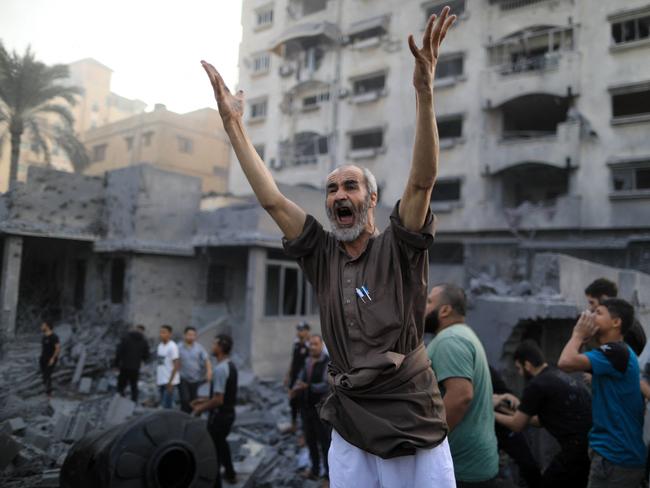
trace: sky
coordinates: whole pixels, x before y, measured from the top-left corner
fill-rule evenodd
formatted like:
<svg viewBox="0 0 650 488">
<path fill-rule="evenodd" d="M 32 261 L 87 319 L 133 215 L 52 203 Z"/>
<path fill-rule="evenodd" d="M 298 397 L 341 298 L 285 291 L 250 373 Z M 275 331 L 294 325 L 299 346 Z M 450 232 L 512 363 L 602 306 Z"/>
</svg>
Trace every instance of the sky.
<svg viewBox="0 0 650 488">
<path fill-rule="evenodd" d="M 125 97 L 141 99 L 148 104 L 147 110 L 152 110 L 155 103 L 164 103 L 169 110 L 182 113 L 208 106 L 216 107 L 210 85 L 199 61 L 205 59 L 213 63 L 230 86 L 235 86 L 238 76 L 238 52 L 241 39 L 241 0 L 185 0 L 181 1 L 159 0 L 0 0 L 0 38 L 7 49 L 22 52 L 30 44 L 38 59 L 48 64 L 72 62 L 87 57 L 93 57 L 113 70 L 111 90 Z"/>
</svg>

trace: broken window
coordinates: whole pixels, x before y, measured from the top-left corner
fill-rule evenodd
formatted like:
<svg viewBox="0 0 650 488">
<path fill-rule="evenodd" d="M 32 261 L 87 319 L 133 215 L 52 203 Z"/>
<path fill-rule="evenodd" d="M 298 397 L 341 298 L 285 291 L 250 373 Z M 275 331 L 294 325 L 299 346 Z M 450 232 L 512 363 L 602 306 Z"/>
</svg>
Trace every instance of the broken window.
<svg viewBox="0 0 650 488">
<path fill-rule="evenodd" d="M 378 149 L 383 147 L 383 129 L 379 128 L 350 135 L 350 146 L 351 150 L 374 149 Z"/>
<path fill-rule="evenodd" d="M 268 251 L 267 271 L 266 276 L 265 309 L 265 316 L 284 316 L 311 315 L 317 313 L 317 304 L 315 292 L 307 280 L 295 261 L 288 260 L 282 253 Z"/>
<path fill-rule="evenodd" d="M 265 145 L 263 144 L 256 144 L 258 145 L 254 145 L 254 148 L 257 153 L 262 160 L 264 160 L 265 152 Z"/>
<path fill-rule="evenodd" d="M 101 145 L 97 145 L 93 146 L 92 155 L 92 162 L 100 162 L 105 160 L 107 148 L 107 144 L 99 144 Z"/>
<path fill-rule="evenodd" d="M 358 79 L 354 81 L 353 86 L 353 91 L 354 95 L 358 95 L 366 93 L 375 92 L 379 92 L 383 91 L 385 87 L 386 75 L 385 73 L 381 73 Z"/>
<path fill-rule="evenodd" d="M 83 307 L 85 296 L 86 268 L 86 260 L 77 260 L 75 264 L 75 273 L 74 296 L 74 305 L 77 310 L 81 309 Z"/>
<path fill-rule="evenodd" d="M 226 278 L 227 274 L 225 266 L 220 264 L 210 264 L 208 267 L 206 286 L 206 303 L 220 303 L 226 301 Z"/>
<path fill-rule="evenodd" d="M 465 12 L 466 4 L 466 0 L 450 0 L 443 2 L 437 2 L 432 4 L 428 4 L 425 9 L 427 21 L 433 14 L 439 15 L 442 10 L 445 6 L 449 6 L 452 14 L 459 15 Z"/>
<path fill-rule="evenodd" d="M 447 180 L 437 180 L 432 191 L 431 198 L 431 202 L 436 202 L 459 201 L 461 198 L 461 179 L 449 179 Z"/>
<path fill-rule="evenodd" d="M 526 202 L 549 206 L 554 204 L 559 196 L 568 194 L 569 186 L 569 175 L 568 170 L 545 164 L 531 163 L 525 163 L 507 169 L 500 173 L 503 193 L 502 200 L 505 208 L 515 208 Z"/>
<path fill-rule="evenodd" d="M 111 290 L 111 303 L 120 304 L 124 302 L 125 276 L 125 260 L 122 258 L 116 258 L 111 261 L 110 292 Z"/>
<path fill-rule="evenodd" d="M 614 119 L 627 117 L 631 116 L 646 115 L 650 114 L 650 84 L 646 83 L 642 85 L 627 87 L 624 89 L 618 89 L 612 90 L 612 112 Z"/>
<path fill-rule="evenodd" d="M 558 124 L 566 121 L 571 101 L 570 97 L 560 97 L 543 94 L 521 96 L 509 101 L 502 105 L 503 138 L 508 139 L 531 138 L 547 136 L 556 134 Z"/>
<path fill-rule="evenodd" d="M 650 15 L 646 15 L 639 17 L 612 23 L 611 28 L 613 42 L 616 44 L 623 44 L 642 40 L 650 38 Z"/>
<path fill-rule="evenodd" d="M 463 115 L 455 115 L 442 118 L 437 121 L 438 133 L 440 139 L 454 139 L 462 137 Z"/>
<path fill-rule="evenodd" d="M 258 74 L 264 73 L 269 71 L 270 67 L 271 58 L 269 53 L 261 53 L 253 56 L 253 73 Z"/>
<path fill-rule="evenodd" d="M 615 192 L 620 192 L 642 190 L 650 190 L 650 161 L 641 161 L 619 167 L 612 168 L 612 174 L 613 188 Z"/>
<path fill-rule="evenodd" d="M 261 9 L 260 9 L 255 12 L 256 16 L 256 27 L 264 27 L 272 25 L 273 21 L 273 7 L 266 7 Z"/>
<path fill-rule="evenodd" d="M 193 151 L 193 141 L 190 139 L 185 137 L 179 136 L 177 136 L 178 146 L 178 148 L 179 152 L 187 154 L 191 154 Z"/>
<path fill-rule="evenodd" d="M 463 243 L 457 242 L 435 242 L 429 252 L 429 262 L 432 264 L 457 265 L 464 263 L 464 247 Z"/>
<path fill-rule="evenodd" d="M 464 58 L 463 54 L 449 54 L 441 57 L 437 63 L 435 73 L 435 77 L 437 80 L 441 79 L 454 78 L 462 76 L 463 72 Z"/>
<path fill-rule="evenodd" d="M 260 101 L 251 102 L 250 109 L 251 107 L 251 119 L 261 119 L 266 117 L 267 113 L 267 100 L 258 100 Z"/>
</svg>

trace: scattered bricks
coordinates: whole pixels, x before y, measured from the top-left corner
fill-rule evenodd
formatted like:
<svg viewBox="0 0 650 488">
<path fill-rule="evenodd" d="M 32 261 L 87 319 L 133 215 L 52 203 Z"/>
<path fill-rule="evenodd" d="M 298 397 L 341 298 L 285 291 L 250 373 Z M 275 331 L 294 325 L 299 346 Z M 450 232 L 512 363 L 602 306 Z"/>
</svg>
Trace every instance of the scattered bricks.
<svg viewBox="0 0 650 488">
<path fill-rule="evenodd" d="M 0 471 L 4 470 L 7 466 L 11 464 L 20 451 L 20 446 L 18 442 L 9 435 L 5 434 L 0 434 Z"/>
<path fill-rule="evenodd" d="M 108 408 L 104 422 L 106 427 L 117 425 L 123 422 L 134 413 L 135 403 L 128 399 L 116 394 L 113 398 Z"/>
<path fill-rule="evenodd" d="M 9 419 L 4 422 L 0 425 L 0 433 L 9 434 L 9 435 L 18 433 L 26 428 L 26 425 L 22 418 L 17 417 L 15 418 Z"/>
<path fill-rule="evenodd" d="M 79 385 L 79 392 L 85 394 L 89 394 L 91 390 L 92 386 L 92 378 L 88 377 L 83 377 L 80 382 Z"/>
<path fill-rule="evenodd" d="M 31 428 L 27 428 L 25 434 L 25 442 L 35 447 L 44 451 L 49 447 L 50 443 L 49 437 L 42 432 L 36 429 Z"/>
</svg>

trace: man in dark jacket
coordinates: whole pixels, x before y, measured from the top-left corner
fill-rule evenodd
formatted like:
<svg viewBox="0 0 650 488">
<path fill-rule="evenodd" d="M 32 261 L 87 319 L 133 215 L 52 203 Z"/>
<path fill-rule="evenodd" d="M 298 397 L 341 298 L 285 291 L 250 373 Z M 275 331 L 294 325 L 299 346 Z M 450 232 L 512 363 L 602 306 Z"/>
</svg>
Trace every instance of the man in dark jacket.
<svg viewBox="0 0 650 488">
<path fill-rule="evenodd" d="M 119 368 L 118 385 L 118 391 L 121 396 L 124 396 L 126 385 L 130 384 L 131 397 L 132 401 L 137 402 L 138 398 L 138 384 L 140 367 L 142 362 L 148 360 L 150 354 L 148 344 L 144 335 L 144 325 L 137 325 L 134 329 L 128 332 L 122 339 L 116 351 L 115 366 Z"/>
<path fill-rule="evenodd" d="M 329 388 L 327 377 L 327 370 L 329 358 L 323 350 L 323 341 L 320 335 L 311 335 L 309 343 L 310 355 L 306 360 L 303 368 L 299 374 L 296 382 L 290 393 L 290 397 L 296 397 L 300 399 L 300 405 L 303 429 L 307 445 L 309 449 L 312 466 L 310 471 L 305 475 L 310 479 L 317 479 L 321 473 L 320 467 L 321 453 L 323 458 L 324 470 L 323 476 L 327 478 L 329 473 L 328 462 L 328 452 L 330 445 L 330 430 L 320 419 L 317 407 L 328 392 Z"/>
<path fill-rule="evenodd" d="M 296 336 L 293 343 L 291 363 L 284 379 L 284 384 L 290 391 L 294 386 L 299 374 L 304 366 L 306 359 L 309 355 L 309 347 L 310 327 L 307 322 L 303 321 L 296 325 Z M 294 432 L 297 430 L 297 419 L 300 408 L 300 400 L 299 396 L 290 396 L 291 420 L 291 431 Z"/>
</svg>

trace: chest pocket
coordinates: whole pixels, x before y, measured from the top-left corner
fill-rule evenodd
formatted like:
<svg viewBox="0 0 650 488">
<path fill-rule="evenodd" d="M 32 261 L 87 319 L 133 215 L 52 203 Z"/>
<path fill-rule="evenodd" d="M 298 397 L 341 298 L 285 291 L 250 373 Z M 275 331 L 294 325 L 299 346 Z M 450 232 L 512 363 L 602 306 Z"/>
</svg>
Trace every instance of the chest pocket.
<svg viewBox="0 0 650 488">
<path fill-rule="evenodd" d="M 361 333 L 366 339 L 380 343 L 385 344 L 388 338 L 385 336 L 393 334 L 398 335 L 401 329 L 400 313 L 392 292 L 384 288 L 371 295 L 372 301 L 366 300 L 366 304 L 359 301 L 358 306 Z"/>
</svg>

